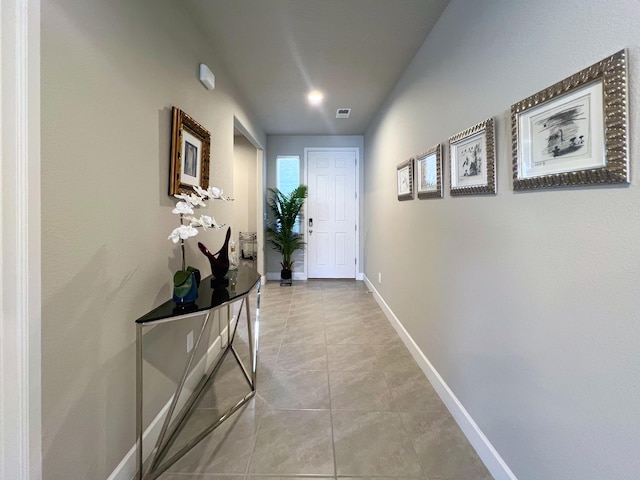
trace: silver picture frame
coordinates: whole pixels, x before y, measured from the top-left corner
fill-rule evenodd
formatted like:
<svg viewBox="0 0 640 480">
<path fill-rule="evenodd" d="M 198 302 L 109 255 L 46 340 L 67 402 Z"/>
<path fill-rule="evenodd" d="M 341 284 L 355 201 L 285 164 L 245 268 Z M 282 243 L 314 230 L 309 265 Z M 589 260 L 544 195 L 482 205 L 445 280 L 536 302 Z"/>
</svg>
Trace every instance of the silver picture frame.
<svg viewBox="0 0 640 480">
<path fill-rule="evenodd" d="M 579 72 L 511 106 L 513 182 L 514 190 L 624 183 L 629 183 L 627 87 L 627 53 L 624 49 Z"/>
<path fill-rule="evenodd" d="M 455 196 L 460 195 L 495 194 L 497 190 L 495 152 L 495 131 L 493 117 L 481 122 L 449 138 L 450 158 L 450 195 Z"/>
<path fill-rule="evenodd" d="M 439 144 L 415 156 L 416 185 L 417 195 L 419 199 L 437 198 L 443 198 L 442 177 L 442 145 Z"/>
<path fill-rule="evenodd" d="M 413 157 L 397 165 L 397 198 L 401 201 L 414 199 L 414 159 Z"/>
</svg>

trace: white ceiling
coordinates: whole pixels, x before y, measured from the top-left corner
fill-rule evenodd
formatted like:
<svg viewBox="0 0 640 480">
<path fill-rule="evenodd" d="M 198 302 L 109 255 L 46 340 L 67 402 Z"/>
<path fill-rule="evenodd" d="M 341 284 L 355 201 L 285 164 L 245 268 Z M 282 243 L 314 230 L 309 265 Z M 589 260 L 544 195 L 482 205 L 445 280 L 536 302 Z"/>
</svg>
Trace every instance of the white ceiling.
<svg viewBox="0 0 640 480">
<path fill-rule="evenodd" d="M 447 4 L 449 0 L 184 0 L 196 23 L 205 33 L 259 124 L 267 134 L 363 134 L 372 118 L 421 45 Z M 310 107 L 306 101 L 306 94 L 313 88 L 321 89 L 326 96 L 322 107 Z M 350 119 L 336 119 L 336 109 L 352 108 Z"/>
</svg>

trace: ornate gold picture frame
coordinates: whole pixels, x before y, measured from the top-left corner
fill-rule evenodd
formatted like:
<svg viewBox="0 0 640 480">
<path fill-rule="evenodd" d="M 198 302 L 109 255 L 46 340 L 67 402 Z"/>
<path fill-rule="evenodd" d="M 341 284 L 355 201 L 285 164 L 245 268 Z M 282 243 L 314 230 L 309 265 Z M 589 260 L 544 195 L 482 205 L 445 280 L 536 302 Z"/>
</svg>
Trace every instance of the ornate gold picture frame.
<svg viewBox="0 0 640 480">
<path fill-rule="evenodd" d="M 194 193 L 194 186 L 198 186 L 206 190 L 209 185 L 210 151 L 210 133 L 195 120 L 177 107 L 173 107 L 172 112 L 171 157 L 169 195 L 174 195 L 180 193 Z"/>
<path fill-rule="evenodd" d="M 468 129 L 449 138 L 450 150 L 450 169 L 451 195 L 495 194 L 497 190 L 495 158 L 495 148 L 494 119 L 490 118 Z"/>
<path fill-rule="evenodd" d="M 408 200 L 412 200 L 414 196 L 413 191 L 414 193 L 414 158 L 409 159 L 397 165 L 397 196 L 399 201 Z"/>
<path fill-rule="evenodd" d="M 515 104 L 511 108 L 513 172 L 513 186 L 515 190 L 602 184 L 629 183 L 628 146 L 627 128 L 628 123 L 627 100 L 627 50 L 621 50 L 613 55 Z"/>
<path fill-rule="evenodd" d="M 439 198 L 443 197 L 442 179 L 442 145 L 440 143 L 415 157 L 416 179 L 416 186 L 417 194 L 419 199 L 435 198 Z"/>
</svg>

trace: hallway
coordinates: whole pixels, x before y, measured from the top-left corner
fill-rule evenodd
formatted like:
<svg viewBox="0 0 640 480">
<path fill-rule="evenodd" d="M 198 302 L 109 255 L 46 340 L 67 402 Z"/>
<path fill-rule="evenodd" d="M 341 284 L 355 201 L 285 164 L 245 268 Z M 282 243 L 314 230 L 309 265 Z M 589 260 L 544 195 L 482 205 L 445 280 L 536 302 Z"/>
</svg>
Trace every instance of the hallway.
<svg viewBox="0 0 640 480">
<path fill-rule="evenodd" d="M 262 289 L 260 316 L 260 337 L 257 395 L 249 406 L 237 413 L 161 476 L 160 480 L 228 480 L 307 477 L 323 478 L 352 477 L 417 478 L 431 480 L 483 480 L 492 478 L 362 282 L 330 280 L 295 282 L 293 287 L 280 287 L 277 282 L 268 282 Z M 247 389 L 236 368 L 226 360 L 215 381 L 199 401 L 193 418 L 205 418 L 229 406 L 225 401 L 227 394 L 231 399 L 239 388 Z"/>
</svg>

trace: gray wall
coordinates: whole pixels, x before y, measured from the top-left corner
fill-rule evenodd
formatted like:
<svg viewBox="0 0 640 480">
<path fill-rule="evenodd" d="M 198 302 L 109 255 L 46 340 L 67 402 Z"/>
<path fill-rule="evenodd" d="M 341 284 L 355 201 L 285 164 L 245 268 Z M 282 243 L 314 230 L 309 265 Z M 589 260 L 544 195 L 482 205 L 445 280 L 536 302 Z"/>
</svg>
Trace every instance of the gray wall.
<svg viewBox="0 0 640 480">
<path fill-rule="evenodd" d="M 280 135 L 267 135 L 267 167 L 266 180 L 268 188 L 276 188 L 276 161 L 278 155 L 299 155 L 301 164 L 301 183 L 303 183 L 306 175 L 304 167 L 305 165 L 304 148 L 317 147 L 335 148 L 340 147 L 359 148 L 359 177 L 360 187 L 362 192 L 364 164 L 364 141 L 363 136 L 346 136 Z M 267 262 L 266 267 L 269 274 L 276 275 L 279 279 L 281 255 L 267 245 L 265 249 Z M 303 256 L 299 256 L 301 260 L 294 265 L 294 272 L 302 272 L 304 268 Z M 360 265 L 362 265 L 363 239 L 361 226 L 360 233 Z M 359 205 L 362 216 L 363 202 L 363 195 L 359 197 Z M 363 220 L 361 215 L 360 219 L 361 225 Z"/>
<path fill-rule="evenodd" d="M 46 0 L 42 5 L 42 394 L 44 479 L 105 480 L 135 442 L 135 319 L 170 297 L 172 274 L 180 268 L 179 249 L 166 238 L 178 222 L 171 212 L 175 202 L 167 195 L 172 105 L 180 107 L 212 132 L 212 184 L 232 193 L 234 115 L 262 145 L 267 138 L 252 121 L 208 43 L 185 15 L 180 3 L 167 0 L 91 0 Z M 176 366 L 184 355 L 186 331 L 194 326 L 186 325 L 149 338 L 155 358 L 148 358 L 154 375 L 149 376 L 148 407 L 156 409 L 166 401 L 176 376 Z M 217 202 L 206 210 L 220 222 L 231 223 L 234 217 L 234 203 Z M 198 63 L 207 63 L 216 76 L 216 90 L 207 92 L 198 80 Z M 187 261 L 209 274 L 207 259 L 198 252 L 195 241 L 188 244 Z M 224 232 L 207 232 L 196 237 L 212 248 L 223 243 Z"/>
<path fill-rule="evenodd" d="M 576 1 L 452 0 L 427 40 L 365 134 L 365 273 L 519 479 L 636 479 L 640 470 L 640 358 L 639 297 L 640 271 L 640 182 L 637 131 L 640 108 L 637 86 L 640 75 L 640 38 L 637 32 L 638 0 Z M 514 193 L 512 188 L 510 105 L 625 47 L 629 48 L 632 186 L 626 187 L 599 187 Z M 498 196 L 450 197 L 448 153 L 445 157 L 445 199 L 402 202 L 396 201 L 396 164 L 408 158 L 489 117 L 496 118 Z M 376 282 L 381 271 L 383 283 Z"/>
</svg>

